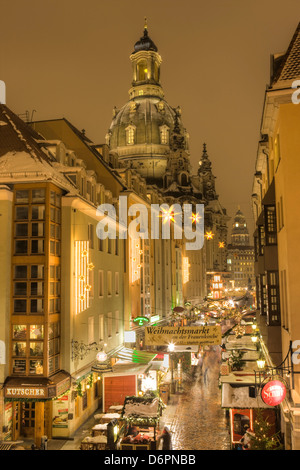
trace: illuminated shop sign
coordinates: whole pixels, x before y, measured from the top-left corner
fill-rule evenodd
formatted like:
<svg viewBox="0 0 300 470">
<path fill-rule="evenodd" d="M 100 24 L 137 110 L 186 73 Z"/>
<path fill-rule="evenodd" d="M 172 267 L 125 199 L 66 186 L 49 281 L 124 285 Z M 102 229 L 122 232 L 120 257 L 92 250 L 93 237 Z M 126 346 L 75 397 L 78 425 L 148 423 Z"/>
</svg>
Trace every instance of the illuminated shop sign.
<svg viewBox="0 0 300 470">
<path fill-rule="evenodd" d="M 265 403 L 270 406 L 276 406 L 280 404 L 284 399 L 286 395 L 286 388 L 284 384 L 280 381 L 279 380 L 275 380 L 267 383 L 262 389 L 261 393 L 261 397 L 264 402 Z"/>
</svg>

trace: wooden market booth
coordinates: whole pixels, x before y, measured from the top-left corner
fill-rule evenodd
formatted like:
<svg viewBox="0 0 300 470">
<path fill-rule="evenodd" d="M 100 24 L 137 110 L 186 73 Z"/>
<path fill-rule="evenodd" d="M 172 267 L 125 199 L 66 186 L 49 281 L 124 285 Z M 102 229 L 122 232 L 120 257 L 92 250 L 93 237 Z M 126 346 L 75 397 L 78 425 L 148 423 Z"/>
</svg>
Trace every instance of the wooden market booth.
<svg viewBox="0 0 300 470">
<path fill-rule="evenodd" d="M 234 334 L 228 335 L 224 343 L 225 348 L 222 353 L 222 360 L 220 380 L 222 394 L 221 407 L 229 411 L 229 418 L 231 441 L 231 448 L 236 449 L 245 433 L 245 425 L 249 426 L 250 430 L 253 430 L 255 420 L 259 413 L 270 425 L 270 434 L 274 434 L 277 429 L 277 409 L 264 403 L 258 392 L 256 381 L 256 374 L 259 370 L 256 362 L 260 356 L 258 349 L 251 339 L 251 335 L 249 333 L 237 338 Z M 232 351 L 243 351 L 244 354 L 242 358 L 244 364 L 241 370 L 233 370 L 227 365 Z"/>
<path fill-rule="evenodd" d="M 120 443 L 120 450 L 156 450 L 157 446 L 157 431 L 159 428 L 159 421 L 161 416 L 162 410 L 164 406 L 161 399 L 157 397 L 149 397 L 128 396 L 125 400 L 123 410 L 121 414 L 122 419 L 125 421 L 125 433 Z M 136 433 L 135 437 L 132 433 L 133 428 L 136 428 L 137 435 Z"/>
</svg>

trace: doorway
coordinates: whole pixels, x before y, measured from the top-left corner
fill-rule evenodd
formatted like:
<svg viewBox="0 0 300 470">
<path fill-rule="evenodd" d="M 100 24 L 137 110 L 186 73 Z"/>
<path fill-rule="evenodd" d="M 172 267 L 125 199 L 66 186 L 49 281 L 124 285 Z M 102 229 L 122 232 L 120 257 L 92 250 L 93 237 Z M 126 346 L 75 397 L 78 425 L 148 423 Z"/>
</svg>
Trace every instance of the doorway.
<svg viewBox="0 0 300 470">
<path fill-rule="evenodd" d="M 28 438 L 32 438 L 34 437 L 35 427 L 35 402 L 22 402 L 21 405 L 21 430 L 20 434 L 25 437 Z"/>
</svg>

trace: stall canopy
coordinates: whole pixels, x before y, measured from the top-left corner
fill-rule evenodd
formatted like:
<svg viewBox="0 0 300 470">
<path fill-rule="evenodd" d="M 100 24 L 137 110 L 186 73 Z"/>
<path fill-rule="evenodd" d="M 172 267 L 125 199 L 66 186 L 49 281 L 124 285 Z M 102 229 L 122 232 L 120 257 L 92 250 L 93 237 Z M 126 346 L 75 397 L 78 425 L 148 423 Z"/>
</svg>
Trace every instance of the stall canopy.
<svg viewBox="0 0 300 470">
<path fill-rule="evenodd" d="M 153 398 L 140 397 L 134 396 L 126 396 L 123 409 L 121 413 L 122 418 L 133 422 L 139 424 L 148 425 L 152 425 L 156 424 L 159 420 L 161 413 L 162 408 L 164 408 L 164 405 L 161 399 L 157 397 Z"/>
<path fill-rule="evenodd" d="M 120 360 L 127 361 L 135 363 L 143 364 L 147 364 L 152 361 L 155 357 L 157 353 L 150 353 L 145 351 L 135 350 L 126 348 L 122 348 L 116 352 L 112 357 L 113 357 Z"/>
</svg>

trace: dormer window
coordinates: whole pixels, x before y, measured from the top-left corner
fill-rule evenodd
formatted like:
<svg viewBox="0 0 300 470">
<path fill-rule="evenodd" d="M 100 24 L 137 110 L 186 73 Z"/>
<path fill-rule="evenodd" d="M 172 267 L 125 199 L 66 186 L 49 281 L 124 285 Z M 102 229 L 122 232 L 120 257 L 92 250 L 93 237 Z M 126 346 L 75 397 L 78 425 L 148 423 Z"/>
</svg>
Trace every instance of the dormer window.
<svg viewBox="0 0 300 470">
<path fill-rule="evenodd" d="M 131 125 L 126 128 L 126 144 L 129 145 L 134 145 L 135 141 L 135 133 L 136 127 L 132 125 Z"/>
<path fill-rule="evenodd" d="M 162 145 L 168 145 L 169 143 L 169 127 L 165 125 L 160 127 L 160 141 Z"/>
</svg>

